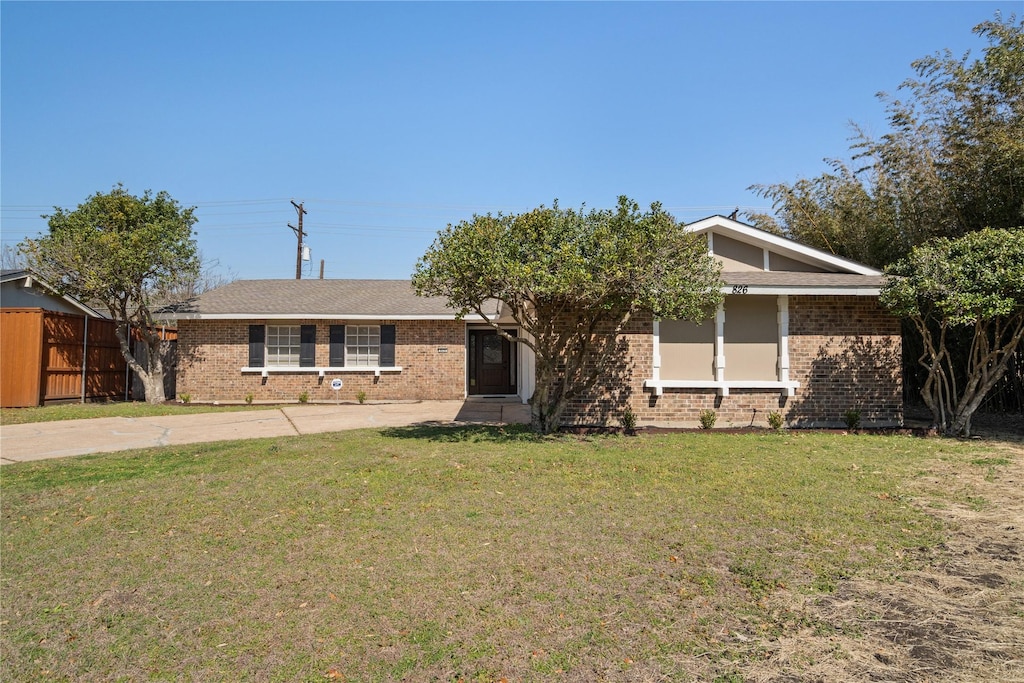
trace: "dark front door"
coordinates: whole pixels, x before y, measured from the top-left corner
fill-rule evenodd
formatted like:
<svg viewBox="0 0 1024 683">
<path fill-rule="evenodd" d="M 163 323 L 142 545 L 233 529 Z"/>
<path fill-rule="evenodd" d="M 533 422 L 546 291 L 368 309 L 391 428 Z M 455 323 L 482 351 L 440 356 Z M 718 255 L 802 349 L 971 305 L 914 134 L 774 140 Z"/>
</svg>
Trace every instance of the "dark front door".
<svg viewBox="0 0 1024 683">
<path fill-rule="evenodd" d="M 469 330 L 469 393 L 476 395 L 505 395 L 517 393 L 516 380 L 515 345 L 493 330 Z"/>
</svg>

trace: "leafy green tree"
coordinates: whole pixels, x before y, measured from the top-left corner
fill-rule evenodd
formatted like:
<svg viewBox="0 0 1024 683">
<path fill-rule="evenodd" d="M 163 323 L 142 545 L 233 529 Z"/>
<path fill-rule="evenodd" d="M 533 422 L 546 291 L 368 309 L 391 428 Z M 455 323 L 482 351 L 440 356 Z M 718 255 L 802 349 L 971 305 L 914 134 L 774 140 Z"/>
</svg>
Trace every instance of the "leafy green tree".
<svg viewBox="0 0 1024 683">
<path fill-rule="evenodd" d="M 982 57 L 972 61 L 969 54 L 957 57 L 947 50 L 911 63 L 916 75 L 899 86 L 904 100 L 879 94 L 887 109 L 889 132 L 875 140 L 856 127 L 851 146 L 852 162 L 829 161 L 831 170 L 817 177 L 789 183 L 755 185 L 751 188 L 772 201 L 777 215 L 751 214 L 754 224 L 829 251 L 881 267 L 907 256 L 912 248 L 936 237 L 954 238 L 985 227 L 1008 228 L 1024 224 L 1024 23 L 1017 23 L 1014 16 L 1005 21 L 997 14 L 995 20 L 976 25 L 974 32 L 989 41 Z"/>
<path fill-rule="evenodd" d="M 610 376 L 621 361 L 621 330 L 638 312 L 651 313 L 660 318 L 702 320 L 710 316 L 720 302 L 720 266 L 708 255 L 706 240 L 689 233 L 656 203 L 643 213 L 634 201 L 621 196 L 615 210 L 564 210 L 556 204 L 516 215 L 478 216 L 443 230 L 417 265 L 412 281 L 419 295 L 445 296 L 461 318 L 472 311 L 484 317 L 501 301 L 522 332 L 512 337 L 491 320 L 491 325 L 508 339 L 532 349 L 536 360 L 536 389 L 530 401 L 533 429 L 544 434 L 557 430 L 567 403 L 593 389 L 601 378 Z"/>
<path fill-rule="evenodd" d="M 28 265 L 60 290 L 81 300 L 105 307 L 117 325 L 116 330 L 122 353 L 128 364 L 143 382 L 149 403 L 164 402 L 161 341 L 153 315 L 153 294 L 174 289 L 177 284 L 195 279 L 199 272 L 199 258 L 196 243 L 192 236 L 192 227 L 196 221 L 192 208 L 183 208 L 164 191 L 153 195 L 148 189 L 142 197 L 132 196 L 119 184 L 108 193 L 96 193 L 71 212 L 55 206 L 54 214 L 48 216 L 49 234 L 25 241 L 19 246 L 28 259 Z M 146 346 L 144 364 L 137 359 L 130 343 L 133 328 Z"/>
<path fill-rule="evenodd" d="M 1007 230 L 984 229 L 956 239 L 941 238 L 912 250 L 910 256 L 886 269 L 890 277 L 882 290 L 881 302 L 895 313 L 910 320 L 924 340 L 924 350 L 919 361 L 927 373 L 922 392 L 924 402 L 932 412 L 934 423 L 948 435 L 970 434 L 972 417 L 986 395 L 1005 373 L 1009 362 L 1024 336 L 1024 227 Z M 949 348 L 950 337 L 958 330 L 964 330 L 970 341 L 965 368 Z"/>
</svg>

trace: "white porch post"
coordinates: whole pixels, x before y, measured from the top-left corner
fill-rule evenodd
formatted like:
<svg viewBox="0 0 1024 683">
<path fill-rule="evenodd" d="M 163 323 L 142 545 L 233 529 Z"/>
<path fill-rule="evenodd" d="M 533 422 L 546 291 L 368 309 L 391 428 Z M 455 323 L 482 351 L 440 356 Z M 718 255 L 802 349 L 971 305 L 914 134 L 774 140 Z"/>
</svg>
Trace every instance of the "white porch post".
<svg viewBox="0 0 1024 683">
<path fill-rule="evenodd" d="M 660 347 L 660 321 L 656 319 L 653 322 L 652 364 L 652 379 L 657 383 L 660 379 L 660 368 L 661 364 Z M 655 385 L 655 395 L 660 397 L 663 393 L 663 389 L 660 383 Z"/>
<path fill-rule="evenodd" d="M 782 382 L 789 382 L 790 361 L 788 347 L 788 328 L 789 322 L 788 295 L 778 295 L 778 304 L 779 352 L 778 364 L 779 368 L 779 380 Z M 788 386 L 784 390 L 784 396 L 792 396 L 796 393 L 792 387 Z"/>
<path fill-rule="evenodd" d="M 724 300 L 719 305 L 716 314 L 715 368 L 715 379 L 719 384 L 719 396 L 729 396 L 729 390 L 725 383 L 725 369 L 724 336 L 725 314 Z"/>
</svg>

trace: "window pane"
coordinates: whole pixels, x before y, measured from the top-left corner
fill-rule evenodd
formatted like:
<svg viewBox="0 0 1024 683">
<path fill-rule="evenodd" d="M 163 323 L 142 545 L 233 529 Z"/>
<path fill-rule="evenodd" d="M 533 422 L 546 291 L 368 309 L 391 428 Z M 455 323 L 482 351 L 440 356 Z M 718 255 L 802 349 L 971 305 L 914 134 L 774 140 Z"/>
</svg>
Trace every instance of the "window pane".
<svg viewBox="0 0 1024 683">
<path fill-rule="evenodd" d="M 481 339 L 482 345 L 483 363 L 488 364 L 501 364 L 504 362 L 503 345 L 503 339 L 497 334 L 486 335 Z"/>
<path fill-rule="evenodd" d="M 361 326 L 349 325 L 346 329 L 346 366 L 370 367 L 379 366 L 380 340 L 380 326 Z"/>
<path fill-rule="evenodd" d="M 300 363 L 301 330 L 300 326 L 268 325 L 266 337 L 267 357 L 267 365 L 274 367 L 298 367 Z"/>
</svg>

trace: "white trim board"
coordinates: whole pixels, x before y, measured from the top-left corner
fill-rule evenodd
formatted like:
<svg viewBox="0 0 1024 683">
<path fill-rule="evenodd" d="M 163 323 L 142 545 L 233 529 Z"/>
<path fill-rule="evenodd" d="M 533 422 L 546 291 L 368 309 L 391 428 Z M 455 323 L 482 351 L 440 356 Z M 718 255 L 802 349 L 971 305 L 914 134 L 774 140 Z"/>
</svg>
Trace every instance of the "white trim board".
<svg viewBox="0 0 1024 683">
<path fill-rule="evenodd" d="M 348 320 L 371 321 L 408 321 L 433 320 L 454 321 L 459 319 L 456 315 L 367 315 L 296 313 L 289 314 L 251 313 L 225 313 L 219 314 L 180 313 L 172 315 L 172 319 L 179 320 Z M 482 320 L 478 315 L 461 319 L 466 323 Z M 492 320 L 497 319 L 497 314 L 488 318 Z"/>
<path fill-rule="evenodd" d="M 844 272 L 865 275 L 882 275 L 881 271 L 845 258 L 794 241 L 759 229 L 722 216 L 712 216 L 687 225 L 684 227 L 689 233 L 719 232 L 743 242 L 764 248 L 772 247 L 784 255 L 793 254 L 798 260 L 809 259 L 834 267 Z"/>
<path fill-rule="evenodd" d="M 384 372 L 403 372 L 403 366 L 351 366 L 333 367 L 285 366 L 251 367 L 247 366 L 239 369 L 243 373 L 260 373 L 264 378 L 270 374 L 317 374 L 322 377 L 329 373 L 343 373 L 370 372 L 377 376 Z"/>
<path fill-rule="evenodd" d="M 800 383 L 795 381 L 761 380 L 737 380 L 727 381 L 705 380 L 663 380 L 650 378 L 652 379 L 645 379 L 643 384 L 644 388 L 653 388 L 656 396 L 662 396 L 664 389 L 696 389 L 700 388 L 717 389 L 720 396 L 729 396 L 729 389 L 783 389 L 786 396 L 793 396 Z"/>
<path fill-rule="evenodd" d="M 829 296 L 880 296 L 880 287 L 823 287 L 790 285 L 785 286 L 771 285 L 742 285 L 738 283 L 721 286 L 721 293 L 729 295 L 734 294 L 734 287 L 741 286 L 746 287 L 745 295 L 806 295 Z M 745 294 L 737 294 L 738 297 Z"/>
</svg>

